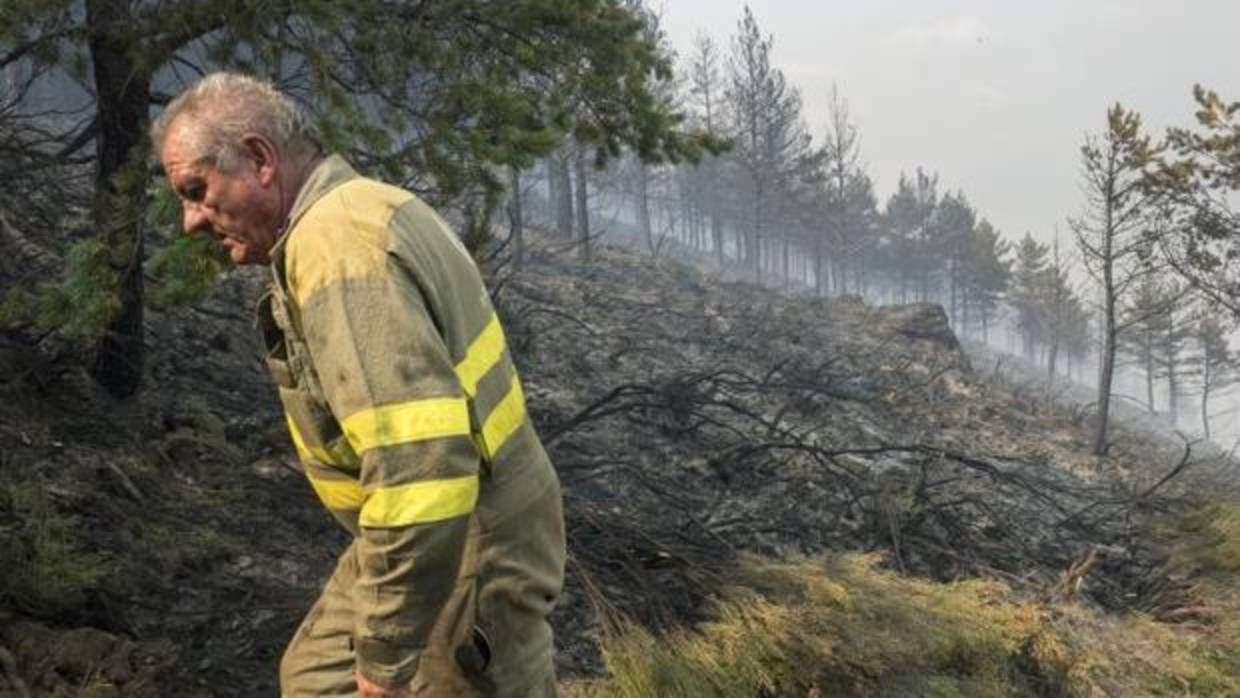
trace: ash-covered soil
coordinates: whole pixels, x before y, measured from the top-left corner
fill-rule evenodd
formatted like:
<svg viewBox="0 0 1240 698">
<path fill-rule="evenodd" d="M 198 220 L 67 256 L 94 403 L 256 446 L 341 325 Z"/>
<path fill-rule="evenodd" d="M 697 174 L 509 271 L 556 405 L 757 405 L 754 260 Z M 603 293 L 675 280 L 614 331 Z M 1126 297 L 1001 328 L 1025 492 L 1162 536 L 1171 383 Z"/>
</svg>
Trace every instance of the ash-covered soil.
<svg viewBox="0 0 1240 698">
<path fill-rule="evenodd" d="M 627 617 L 655 629 L 695 622 L 741 551 L 774 556 L 844 549 L 883 551 L 892 569 L 940 580 L 988 574 L 1036 595 L 1074 595 L 1105 608 L 1175 614 L 1187 583 L 1160 575 L 1159 558 L 1140 535 L 1143 518 L 1168 506 L 1181 481 L 1235 467 L 1216 450 L 1122 431 L 1106 460 L 1089 456 L 1089 410 L 1056 402 L 1010 373 L 972 367 L 938 306 L 869 307 L 857 299 L 814 299 L 726 281 L 682 263 L 605 247 L 584 267 L 557 241 L 538 238 L 526 271 L 495 270 L 492 284 L 526 388 L 527 402 L 564 481 L 571 551 L 567 591 L 555 618 L 563 677 L 599 673 L 598 640 Z M 104 397 L 67 362 L 48 361 L 0 337 L 0 696 L 274 696 L 278 656 L 346 542 L 298 473 L 273 390 L 264 375 L 250 319 L 264 276 L 238 271 L 200 305 L 154 316 L 149 323 L 150 372 L 139 400 L 121 405 Z"/>
</svg>

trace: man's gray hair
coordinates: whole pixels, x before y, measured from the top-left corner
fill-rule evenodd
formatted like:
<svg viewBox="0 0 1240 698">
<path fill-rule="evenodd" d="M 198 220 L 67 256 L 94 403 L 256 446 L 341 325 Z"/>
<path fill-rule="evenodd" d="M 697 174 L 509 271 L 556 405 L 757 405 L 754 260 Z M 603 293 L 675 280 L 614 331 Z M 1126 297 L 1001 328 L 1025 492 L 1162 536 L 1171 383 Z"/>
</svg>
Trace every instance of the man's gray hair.
<svg viewBox="0 0 1240 698">
<path fill-rule="evenodd" d="M 190 119 L 189 136 L 193 139 L 198 158 L 209 160 L 222 171 L 231 171 L 236 167 L 242 154 L 242 137 L 247 133 L 257 133 L 271 140 L 285 157 L 298 158 L 317 154 L 320 148 L 312 122 L 304 109 L 269 83 L 246 75 L 222 72 L 216 72 L 201 79 L 170 102 L 151 126 L 151 138 L 157 155 L 161 152 L 169 127 L 182 117 Z"/>
</svg>

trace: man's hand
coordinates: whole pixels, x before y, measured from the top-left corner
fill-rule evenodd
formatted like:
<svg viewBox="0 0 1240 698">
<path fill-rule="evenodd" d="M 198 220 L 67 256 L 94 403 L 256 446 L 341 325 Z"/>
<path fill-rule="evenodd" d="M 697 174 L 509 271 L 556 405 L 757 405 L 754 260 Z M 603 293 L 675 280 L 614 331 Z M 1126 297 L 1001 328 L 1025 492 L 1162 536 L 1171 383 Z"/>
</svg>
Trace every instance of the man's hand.
<svg viewBox="0 0 1240 698">
<path fill-rule="evenodd" d="M 355 672 L 355 678 L 358 685 L 358 698 L 414 698 L 412 692 L 405 688 L 386 688 L 373 683 L 364 678 L 361 674 Z"/>
</svg>

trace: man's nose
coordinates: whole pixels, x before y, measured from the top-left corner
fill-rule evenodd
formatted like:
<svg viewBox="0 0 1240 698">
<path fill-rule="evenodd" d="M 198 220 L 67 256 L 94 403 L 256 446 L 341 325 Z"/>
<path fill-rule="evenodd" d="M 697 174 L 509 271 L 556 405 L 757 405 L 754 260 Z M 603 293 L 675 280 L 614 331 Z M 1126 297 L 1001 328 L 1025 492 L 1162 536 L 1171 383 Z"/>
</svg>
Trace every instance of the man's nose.
<svg viewBox="0 0 1240 698">
<path fill-rule="evenodd" d="M 186 234 L 191 235 L 202 232 L 207 232 L 210 228 L 210 224 L 204 208 L 199 204 L 192 202 L 186 202 L 183 206 L 183 227 Z"/>
</svg>

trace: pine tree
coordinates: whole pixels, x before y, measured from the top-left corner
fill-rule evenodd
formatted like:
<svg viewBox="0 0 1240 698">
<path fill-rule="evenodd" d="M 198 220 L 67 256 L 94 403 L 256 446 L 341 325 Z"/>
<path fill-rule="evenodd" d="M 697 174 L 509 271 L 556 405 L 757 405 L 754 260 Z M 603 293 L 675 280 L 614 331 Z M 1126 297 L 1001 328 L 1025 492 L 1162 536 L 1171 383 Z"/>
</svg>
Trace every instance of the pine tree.
<svg viewBox="0 0 1240 698">
<path fill-rule="evenodd" d="M 1053 381 L 1056 375 L 1058 359 L 1061 351 L 1067 342 L 1068 335 L 1078 324 L 1078 318 L 1083 314 L 1083 307 L 1072 286 L 1070 279 L 1070 270 L 1066 260 L 1061 256 L 1058 236 L 1052 246 L 1050 265 L 1046 268 L 1043 280 L 1044 288 L 1042 293 L 1043 305 L 1042 315 L 1045 319 L 1045 341 L 1048 346 L 1047 361 L 1048 379 Z"/>
<path fill-rule="evenodd" d="M 1137 285 L 1128 302 L 1121 310 L 1121 321 L 1126 331 L 1121 335 L 1118 348 L 1120 353 L 1130 359 L 1131 363 L 1140 370 L 1145 380 L 1147 410 L 1152 413 L 1157 413 L 1155 401 L 1155 387 L 1159 373 L 1160 338 L 1168 330 L 1171 307 L 1166 291 L 1153 275 L 1143 277 L 1141 283 Z"/>
<path fill-rule="evenodd" d="M 843 286 L 843 291 L 857 293 L 864 296 L 868 291 L 869 278 L 866 270 L 875 266 L 880 230 L 880 219 L 873 181 L 869 175 L 858 167 L 847 180 L 844 200 L 843 235 L 836 254 L 841 260 L 841 276 L 851 273 L 853 277 L 853 287 Z"/>
<path fill-rule="evenodd" d="M 1030 233 L 1026 233 L 1016 248 L 1009 301 L 1015 312 L 1016 327 L 1022 339 L 1022 352 L 1026 359 L 1033 360 L 1037 343 L 1045 336 L 1047 323 L 1044 299 L 1046 286 L 1048 246 L 1035 241 Z"/>
<path fill-rule="evenodd" d="M 693 108 L 694 123 L 707 136 L 722 138 L 723 132 L 722 115 L 724 91 L 719 72 L 719 49 L 710 36 L 700 32 L 695 39 L 693 51 L 687 70 L 689 101 Z M 709 220 L 712 244 L 718 268 L 723 269 L 725 265 L 724 216 L 720 200 L 721 175 L 719 155 L 706 155 L 696 169 L 701 173 L 701 186 L 697 190 L 703 194 L 704 201 L 702 205 Z"/>
<path fill-rule="evenodd" d="M 982 327 L 982 342 L 989 342 L 989 328 L 1000 301 L 1007 289 L 1012 274 L 1010 262 L 1006 258 L 1011 250 L 1011 244 L 1001 238 L 1000 233 L 987 220 L 981 219 L 972 231 L 963 273 L 964 317 L 962 326 L 967 330 L 971 308 Z"/>
<path fill-rule="evenodd" d="M 1191 304 L 1187 302 L 1185 289 L 1177 283 L 1169 282 L 1161 290 L 1166 307 L 1161 327 L 1155 343 L 1155 358 L 1159 377 L 1166 381 L 1168 393 L 1168 414 L 1173 424 L 1178 422 L 1180 414 L 1180 403 L 1185 391 L 1185 370 L 1183 364 L 1193 329 L 1191 318 L 1193 314 Z"/>
<path fill-rule="evenodd" d="M 797 163 L 807 154 L 810 143 L 801 121 L 801 97 L 795 87 L 789 85 L 783 72 L 773 66 L 771 60 L 773 38 L 763 35 L 750 8 L 746 5 L 728 54 L 727 101 L 731 136 L 735 149 L 730 161 L 734 164 L 737 175 L 736 187 L 745 200 L 744 225 L 750 231 L 740 256 L 759 282 L 769 257 L 766 226 L 783 215 L 776 203 L 790 195 Z"/>
<path fill-rule="evenodd" d="M 620 0 L 583 0 L 571 3 L 469 0 L 403 4 L 360 0 L 343 5 L 325 0 L 205 3 L 177 0 L 152 4 L 129 0 L 50 1 L 5 4 L 0 10 L 0 68 L 24 64 L 41 76 L 71 74 L 89 85 L 96 115 L 90 132 L 65 131 L 57 135 L 69 158 L 80 154 L 82 141 L 94 143 L 95 186 L 88 205 L 93 232 L 70 255 L 55 307 L 71 326 L 99 335 L 93 374 L 115 395 L 133 394 L 142 373 L 143 278 L 147 181 L 146 122 L 159 94 L 180 89 L 178 76 L 228 67 L 271 77 L 304 100 L 317 117 L 325 144 L 350 156 L 362 169 L 422 192 L 434 204 L 462 207 L 473 227 L 462 236 L 484 239 L 497 194 L 503 187 L 501 166 L 529 167 L 568 134 L 591 147 L 594 162 L 616 157 L 626 145 L 648 161 L 696 158 L 708 141 L 680 130 L 682 116 L 652 94 L 652 86 L 671 77 L 671 59 L 643 35 L 644 21 Z M 89 75 L 73 66 L 91 66 Z"/>
<path fill-rule="evenodd" d="M 908 302 L 910 290 L 916 291 L 918 300 L 925 300 L 926 284 L 923 280 L 929 275 L 933 262 L 927 257 L 929 230 L 938 202 L 937 175 L 928 175 L 919 167 L 912 178 L 901 172 L 896 190 L 887 201 L 884 217 L 884 257 L 891 274 L 898 282 L 898 298 L 900 302 Z"/>
<path fill-rule="evenodd" d="M 1090 316 L 1087 306 L 1079 296 L 1074 296 L 1068 308 L 1069 313 L 1066 328 L 1064 347 L 1067 360 L 1067 372 L 1069 376 L 1076 376 L 1073 371 L 1074 367 L 1079 369 L 1083 367 L 1089 356 L 1092 348 L 1092 332 Z M 1080 380 L 1079 375 L 1076 380 Z"/>
<path fill-rule="evenodd" d="M 1085 212 L 1070 221 L 1086 269 L 1101 288 L 1102 345 L 1098 389 L 1098 416 L 1093 451 L 1100 456 L 1106 454 L 1112 385 L 1121 327 L 1119 312 L 1124 299 L 1149 268 L 1146 263 L 1150 255 L 1149 218 L 1152 202 L 1144 181 L 1145 174 L 1160 150 L 1141 130 L 1141 117 L 1117 104 L 1107 111 L 1107 131 L 1100 136 L 1089 135 L 1081 149 L 1083 188 L 1086 198 Z"/>
<path fill-rule="evenodd" d="M 824 290 L 821 281 L 824 271 L 825 246 L 829 243 L 832 249 L 834 292 L 849 293 L 847 275 L 853 259 L 862 246 L 858 221 L 864 214 L 863 210 L 855 208 L 860 180 L 864 175 L 861 165 L 860 133 L 851 119 L 847 100 L 840 94 L 837 86 L 833 84 L 831 88 L 826 135 L 822 152 L 822 162 L 826 195 L 822 221 L 826 229 L 812 236 L 811 248 L 813 252 L 817 294 L 822 295 Z"/>
<path fill-rule="evenodd" d="M 1160 160 L 1148 174 L 1146 184 L 1157 196 L 1165 222 L 1165 233 L 1158 238 L 1165 259 L 1177 273 L 1219 306 L 1240 318 L 1240 272 L 1235 264 L 1235 240 L 1240 231 L 1240 212 L 1234 211 L 1234 194 L 1240 187 L 1240 102 L 1227 102 L 1214 92 L 1196 84 L 1192 90 L 1197 106 L 1197 129 L 1170 128 L 1167 135 L 1170 156 Z"/>
<path fill-rule="evenodd" d="M 939 205 L 935 217 L 933 249 L 941 275 L 947 276 L 948 285 L 948 314 L 954 326 L 960 326 L 959 293 L 972 234 L 977 221 L 976 213 L 962 191 L 945 195 Z"/>
<path fill-rule="evenodd" d="M 1237 363 L 1237 358 L 1229 345 L 1227 327 L 1212 314 L 1202 314 L 1193 327 L 1192 335 L 1199 349 L 1191 363 L 1200 394 L 1200 416 L 1205 439 L 1211 438 L 1210 399 L 1235 384 L 1240 378 L 1240 367 Z"/>
</svg>

